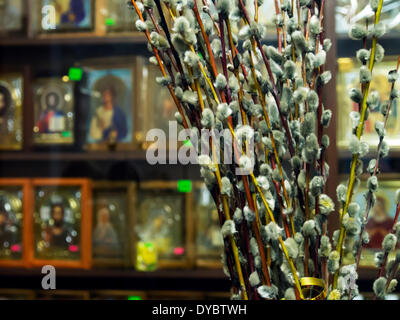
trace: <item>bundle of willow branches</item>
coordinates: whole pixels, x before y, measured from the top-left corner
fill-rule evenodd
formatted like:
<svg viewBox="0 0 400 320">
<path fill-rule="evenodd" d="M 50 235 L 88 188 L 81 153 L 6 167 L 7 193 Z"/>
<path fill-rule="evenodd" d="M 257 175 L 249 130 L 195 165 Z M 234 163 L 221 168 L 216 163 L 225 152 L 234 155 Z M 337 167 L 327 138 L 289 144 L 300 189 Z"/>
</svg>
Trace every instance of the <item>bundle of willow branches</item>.
<svg viewBox="0 0 400 320">
<path fill-rule="evenodd" d="M 208 153 L 197 151 L 202 176 L 216 203 L 225 244 L 223 256 L 224 270 L 232 281 L 232 299 L 351 299 L 358 294 L 356 279 L 362 246 L 368 242 L 368 235 L 364 229 L 375 200 L 374 194 L 378 187 L 379 159 L 389 154 L 388 145 L 384 142 L 385 128 L 392 104 L 399 94 L 393 86 L 398 76 L 397 68 L 388 74 L 388 81 L 393 84 L 390 100 L 381 106 L 384 121 L 378 122 L 375 129 L 380 138 L 376 159 L 370 161 L 366 169 L 369 175 L 365 211 L 351 199 L 360 182 L 359 176 L 364 172 L 362 159 L 368 152 L 368 144 L 362 141 L 363 128 L 369 112 L 381 102 L 377 92 L 369 92 L 374 64 L 383 60 L 384 50 L 376 41 L 385 33 L 385 27 L 379 22 L 383 0 L 372 0 L 370 4 L 375 13 L 375 26 L 355 25 L 350 31 L 351 37 L 362 41 L 363 48 L 356 53 L 360 64 L 360 88 L 351 89 L 350 98 L 359 105 L 359 112 L 351 112 L 353 137 L 349 143 L 352 155 L 351 173 L 346 185 L 338 185 L 337 200 L 341 227 L 330 238 L 327 231 L 328 215 L 335 211 L 334 201 L 324 192 L 329 174 L 329 165 L 325 162 L 330 138 L 323 132 L 330 124 L 332 112 L 322 104 L 323 87 L 331 80 L 331 73 L 325 69 L 326 56 L 331 47 L 331 41 L 324 38 L 324 0 L 275 0 L 277 47 L 264 45 L 266 29 L 259 21 L 259 10 L 263 0 L 128 0 L 135 13 L 137 29 L 146 35 L 149 49 L 153 54 L 149 61 L 159 66 L 162 75 L 155 80 L 168 89 L 177 107 L 176 119 L 184 128 L 195 130 L 229 130 L 233 143 L 235 163 L 217 161 L 216 153 L 226 148 L 226 144 L 215 143 L 213 139 L 206 140 Z M 394 278 L 400 259 L 400 254 L 392 261 L 388 261 L 388 253 L 395 249 L 400 229 L 397 223 L 398 211 L 393 229 L 383 242 L 383 251 L 375 257 L 381 269 L 373 287 L 376 297 L 382 298 L 396 286 Z M 354 264 L 344 265 L 344 251 L 354 254 Z M 372 37 L 371 49 L 367 49 L 368 37 Z M 245 174 L 237 175 L 238 168 L 245 170 Z"/>
</svg>

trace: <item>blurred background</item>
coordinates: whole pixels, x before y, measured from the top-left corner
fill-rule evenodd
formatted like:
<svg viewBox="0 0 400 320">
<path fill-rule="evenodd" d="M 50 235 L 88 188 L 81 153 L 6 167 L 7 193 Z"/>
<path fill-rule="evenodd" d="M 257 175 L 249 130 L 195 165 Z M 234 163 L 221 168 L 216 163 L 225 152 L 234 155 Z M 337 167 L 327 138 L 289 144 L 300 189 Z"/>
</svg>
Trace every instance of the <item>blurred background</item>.
<svg viewBox="0 0 400 320">
<path fill-rule="evenodd" d="M 135 30 L 135 12 L 129 10 L 125 0 L 0 0 L 0 287 L 0 299 L 229 299 L 231 283 L 223 271 L 220 257 L 223 250 L 223 241 L 219 233 L 219 219 L 212 197 L 202 182 L 197 165 L 172 164 L 151 165 L 146 162 L 147 131 L 158 127 L 168 133 L 168 120 L 174 121 L 175 106 L 167 91 L 156 84 L 155 77 L 159 75 L 158 68 L 149 62 L 150 55 L 144 35 Z M 346 180 L 352 155 L 347 151 L 351 122 L 348 114 L 356 108 L 347 93 L 358 81 L 358 62 L 354 59 L 355 53 L 364 44 L 349 39 L 347 32 L 349 25 L 373 16 L 368 0 L 328 0 L 325 9 L 326 36 L 332 40 L 333 46 L 328 56 L 327 69 L 332 70 L 333 80 L 324 91 L 324 104 L 334 112 L 334 119 L 328 132 L 332 142 L 326 157 L 330 166 L 330 181 L 327 192 L 335 200 L 336 184 Z M 372 260 L 391 224 L 395 213 L 394 193 L 400 186 L 400 135 L 399 106 L 396 101 L 387 130 L 387 140 L 391 148 L 390 155 L 381 162 L 380 189 L 368 228 L 371 236 L 369 247 L 364 250 L 359 278 L 360 299 L 369 297 L 377 272 Z M 387 73 L 397 67 L 400 30 L 400 1 L 386 0 L 382 16 L 390 31 L 380 41 L 386 51 L 385 61 L 375 67 L 372 89 L 380 93 L 382 101 L 387 100 L 391 88 L 386 79 Z M 264 1 L 259 21 L 267 26 L 268 36 L 265 43 L 277 44 L 273 20 L 274 1 Z M 377 137 L 373 125 L 382 117 L 378 108 L 369 115 L 365 136 L 371 147 L 366 161 L 376 156 Z M 44 264 L 56 267 L 56 290 L 43 290 L 41 268 Z M 361 187 L 356 195 L 356 200 L 364 207 Z M 338 228 L 333 215 L 329 232 Z M 389 299 L 398 299 L 395 293 Z"/>
</svg>

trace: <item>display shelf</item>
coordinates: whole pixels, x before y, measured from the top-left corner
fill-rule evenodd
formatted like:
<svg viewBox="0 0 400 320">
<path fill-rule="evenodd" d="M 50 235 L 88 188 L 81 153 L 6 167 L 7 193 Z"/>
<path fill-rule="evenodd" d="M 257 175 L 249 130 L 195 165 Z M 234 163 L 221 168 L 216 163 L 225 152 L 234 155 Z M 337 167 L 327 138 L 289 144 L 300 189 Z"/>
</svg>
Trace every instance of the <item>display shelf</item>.
<svg viewBox="0 0 400 320">
<path fill-rule="evenodd" d="M 72 37 L 62 37 L 30 38 L 6 38 L 0 39 L 0 47 L 15 46 L 34 46 L 57 45 L 72 45 L 74 46 L 100 44 L 141 44 L 146 45 L 146 39 L 144 35 L 139 33 L 129 35 L 105 36 Z"/>
</svg>

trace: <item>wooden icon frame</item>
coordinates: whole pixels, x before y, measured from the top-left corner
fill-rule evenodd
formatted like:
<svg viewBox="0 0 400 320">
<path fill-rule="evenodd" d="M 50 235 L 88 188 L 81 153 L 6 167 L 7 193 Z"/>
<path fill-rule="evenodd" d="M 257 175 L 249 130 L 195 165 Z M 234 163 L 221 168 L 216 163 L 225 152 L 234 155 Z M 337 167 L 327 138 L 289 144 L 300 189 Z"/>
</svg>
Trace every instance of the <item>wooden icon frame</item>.
<svg viewBox="0 0 400 320">
<path fill-rule="evenodd" d="M 32 207 L 30 212 L 26 219 L 27 220 L 26 237 L 29 243 L 28 257 L 29 265 L 35 267 L 41 267 L 45 265 L 51 265 L 55 267 L 64 268 L 90 269 L 92 264 L 91 230 L 92 226 L 92 195 L 91 182 L 89 179 L 77 178 L 40 178 L 38 179 L 32 179 L 31 186 Z M 34 215 L 36 199 L 34 199 L 34 189 L 41 186 L 60 187 L 79 187 L 81 192 L 81 198 L 80 239 L 80 260 L 42 259 L 35 257 L 34 224 Z"/>
</svg>

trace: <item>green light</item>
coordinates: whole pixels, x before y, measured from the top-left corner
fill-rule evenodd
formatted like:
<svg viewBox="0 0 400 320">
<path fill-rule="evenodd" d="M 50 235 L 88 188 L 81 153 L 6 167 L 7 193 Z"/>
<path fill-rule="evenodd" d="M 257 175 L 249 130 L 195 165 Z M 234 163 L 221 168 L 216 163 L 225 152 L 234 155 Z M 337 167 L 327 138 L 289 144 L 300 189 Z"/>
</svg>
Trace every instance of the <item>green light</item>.
<svg viewBox="0 0 400 320">
<path fill-rule="evenodd" d="M 106 18 L 105 21 L 106 26 L 111 26 L 115 25 L 115 20 L 111 18 Z"/>
<path fill-rule="evenodd" d="M 80 81 L 82 78 L 83 72 L 84 71 L 80 68 L 71 67 L 69 70 L 68 77 L 69 75 L 70 80 L 75 81 Z"/>
<path fill-rule="evenodd" d="M 72 137 L 72 133 L 68 131 L 65 131 L 61 133 L 62 137 L 67 138 L 68 138 Z"/>
<path fill-rule="evenodd" d="M 193 147 L 193 145 L 190 140 L 191 139 L 188 139 L 184 141 L 184 145 L 188 147 Z"/>
<path fill-rule="evenodd" d="M 148 242 L 144 244 L 146 245 L 145 246 L 150 249 L 152 249 L 154 247 L 153 244 L 153 243 Z"/>
<path fill-rule="evenodd" d="M 130 296 L 129 295 L 128 300 L 142 300 L 140 296 Z"/>
<path fill-rule="evenodd" d="M 192 188 L 192 182 L 189 180 L 179 180 L 178 183 L 177 188 L 179 192 L 183 193 L 187 193 L 191 192 Z"/>
</svg>

